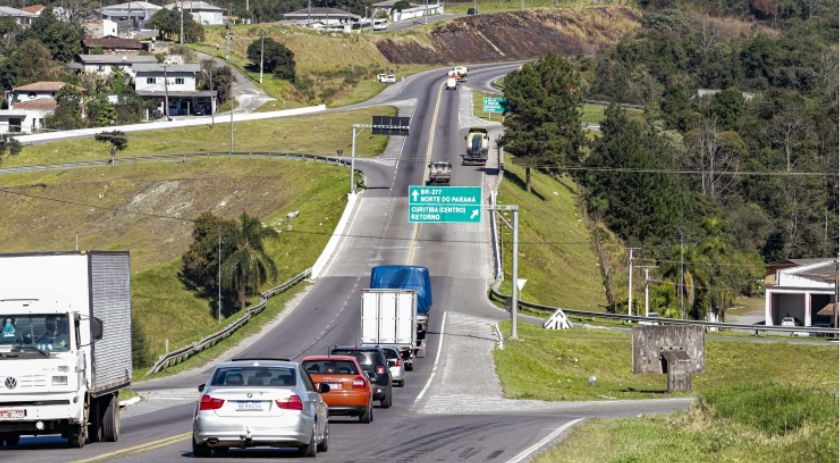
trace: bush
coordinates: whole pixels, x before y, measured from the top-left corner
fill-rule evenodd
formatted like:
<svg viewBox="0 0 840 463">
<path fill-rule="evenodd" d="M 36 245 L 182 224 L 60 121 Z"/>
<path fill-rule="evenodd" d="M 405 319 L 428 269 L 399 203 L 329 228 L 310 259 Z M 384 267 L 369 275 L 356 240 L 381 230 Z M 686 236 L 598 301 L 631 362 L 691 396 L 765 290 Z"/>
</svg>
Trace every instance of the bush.
<svg viewBox="0 0 840 463">
<path fill-rule="evenodd" d="M 287 80 L 291 82 L 295 82 L 295 64 L 294 53 L 282 44 L 270 38 L 265 38 L 263 45 L 263 66 L 264 70 L 271 73 L 277 78 Z M 247 53 L 247 57 L 258 70 L 260 65 L 261 45 L 261 40 L 257 39 L 248 46 Z"/>
<path fill-rule="evenodd" d="M 700 395 L 700 407 L 716 416 L 733 420 L 761 431 L 769 436 L 782 435 L 795 431 L 808 424 L 821 428 L 837 424 L 838 395 L 826 392 L 810 390 L 774 383 L 746 384 L 719 388 Z"/>
</svg>

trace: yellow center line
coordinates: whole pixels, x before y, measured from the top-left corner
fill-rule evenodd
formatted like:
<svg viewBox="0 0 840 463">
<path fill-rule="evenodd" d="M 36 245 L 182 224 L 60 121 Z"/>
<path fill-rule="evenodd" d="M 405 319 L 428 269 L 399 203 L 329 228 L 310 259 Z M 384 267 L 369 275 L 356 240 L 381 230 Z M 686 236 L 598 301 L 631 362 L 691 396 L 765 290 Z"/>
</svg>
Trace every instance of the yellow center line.
<svg viewBox="0 0 840 463">
<path fill-rule="evenodd" d="M 427 166 L 430 162 L 434 144 L 436 129 L 436 122 L 438 117 L 441 99 L 445 83 L 445 81 L 439 84 L 433 116 L 431 123 L 424 166 L 423 185 L 426 184 L 428 177 L 428 171 Z M 416 239 L 419 232 L 419 223 L 415 223 L 413 228 L 408 257 L 407 261 L 407 265 L 413 265 L 415 255 L 416 243 Z"/>
<path fill-rule="evenodd" d="M 101 454 L 85 459 L 72 461 L 69 463 L 91 463 L 117 459 L 131 455 L 148 451 L 163 447 L 184 441 L 192 437 L 192 432 L 180 434 L 121 449 Z"/>
</svg>

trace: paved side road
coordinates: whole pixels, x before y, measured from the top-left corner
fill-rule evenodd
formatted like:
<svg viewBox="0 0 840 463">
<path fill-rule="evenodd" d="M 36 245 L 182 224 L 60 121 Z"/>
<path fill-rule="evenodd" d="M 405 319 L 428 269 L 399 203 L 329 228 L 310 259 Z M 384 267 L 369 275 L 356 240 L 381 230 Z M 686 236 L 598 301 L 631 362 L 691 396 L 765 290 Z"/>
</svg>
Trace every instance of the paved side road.
<svg viewBox="0 0 840 463">
<path fill-rule="evenodd" d="M 266 102 L 276 100 L 264 91 L 250 78 L 235 67 L 228 64 L 225 60 L 196 51 L 194 51 L 197 57 L 203 61 L 208 60 L 212 60 L 216 63 L 229 68 L 232 72 L 235 78 L 232 88 L 232 95 L 239 103 L 239 105 L 234 112 L 251 112 L 255 111 Z"/>
</svg>

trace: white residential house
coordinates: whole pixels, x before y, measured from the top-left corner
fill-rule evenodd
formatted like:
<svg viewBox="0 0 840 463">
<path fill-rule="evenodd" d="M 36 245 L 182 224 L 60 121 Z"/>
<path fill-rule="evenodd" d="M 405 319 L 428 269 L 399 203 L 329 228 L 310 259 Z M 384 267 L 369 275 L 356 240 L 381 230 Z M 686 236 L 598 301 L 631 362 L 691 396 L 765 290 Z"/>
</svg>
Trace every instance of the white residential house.
<svg viewBox="0 0 840 463">
<path fill-rule="evenodd" d="M 190 13 L 195 21 L 202 25 L 225 25 L 224 14 L 224 10 L 221 8 L 204 1 L 181 0 L 165 5 L 165 8 L 172 10 L 176 8 L 183 9 L 185 12 Z"/>
<path fill-rule="evenodd" d="M 145 28 L 145 23 L 150 20 L 152 16 L 162 9 L 163 7 L 144 1 L 130 1 L 128 2 L 104 7 L 99 9 L 103 19 L 111 20 L 117 23 L 119 34 L 131 34 Z"/>
<path fill-rule="evenodd" d="M 355 23 L 359 21 L 361 17 L 340 9 L 323 7 L 313 7 L 309 9 L 306 8 L 291 12 L 283 15 L 288 23 L 303 25 L 312 25 L 317 24 L 321 26 L 336 26 Z"/>
<path fill-rule="evenodd" d="M 411 3 L 410 7 L 402 10 L 396 10 L 395 5 L 401 0 L 386 0 L 372 4 L 374 16 L 384 13 L 388 15 L 389 20 L 394 23 L 420 17 L 438 15 L 444 14 L 444 5 L 437 1 L 420 4 Z"/>
<path fill-rule="evenodd" d="M 133 78 L 135 74 L 133 66 L 137 64 L 156 64 L 157 60 L 154 56 L 148 55 L 125 55 L 121 56 L 115 55 L 79 55 L 79 59 L 82 71 L 87 74 L 95 74 L 101 76 L 108 76 L 116 69 L 122 69 L 125 73 Z"/>
<path fill-rule="evenodd" d="M 38 17 L 38 15 L 30 12 L 15 8 L 4 6 L 0 6 L 0 17 L 12 17 L 18 25 L 25 28 L 29 27 L 34 19 Z"/>
<path fill-rule="evenodd" d="M 198 64 L 148 64 L 142 63 L 132 65 L 135 76 L 135 90 L 140 97 L 157 102 L 158 106 L 155 116 L 166 116 L 165 104 L 168 100 L 168 116 L 208 115 L 216 112 L 216 105 L 217 91 L 211 91 L 195 90 L 200 67 Z"/>
<path fill-rule="evenodd" d="M 765 289 L 765 316 L 767 325 L 781 325 L 783 318 L 792 317 L 802 326 L 812 326 L 817 323 L 834 325 L 834 307 L 837 264 L 835 259 L 828 258 L 824 259 L 791 259 L 774 263 L 768 266 L 769 277 Z"/>
<path fill-rule="evenodd" d="M 67 84 L 60 82 L 42 81 L 16 87 L 6 93 L 6 102 L 8 109 L 0 110 L 0 133 L 30 133 L 43 127 L 44 119 L 55 110 L 57 103 L 55 98 L 60 90 Z"/>
<path fill-rule="evenodd" d="M 96 39 L 109 36 L 115 36 L 119 35 L 118 26 L 116 22 L 109 19 L 96 19 L 98 20 L 85 21 L 82 25 L 85 31 L 86 38 L 92 39 Z"/>
</svg>

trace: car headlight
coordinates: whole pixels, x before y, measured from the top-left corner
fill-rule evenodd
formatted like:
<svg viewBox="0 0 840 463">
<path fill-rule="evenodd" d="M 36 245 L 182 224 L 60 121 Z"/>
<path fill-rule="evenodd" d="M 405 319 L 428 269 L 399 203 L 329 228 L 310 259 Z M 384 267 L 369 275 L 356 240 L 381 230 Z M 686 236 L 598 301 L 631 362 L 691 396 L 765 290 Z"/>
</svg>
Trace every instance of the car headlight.
<svg viewBox="0 0 840 463">
<path fill-rule="evenodd" d="M 68 383 L 68 378 L 65 374 L 60 376 L 52 376 L 52 385 L 67 385 Z"/>
</svg>

